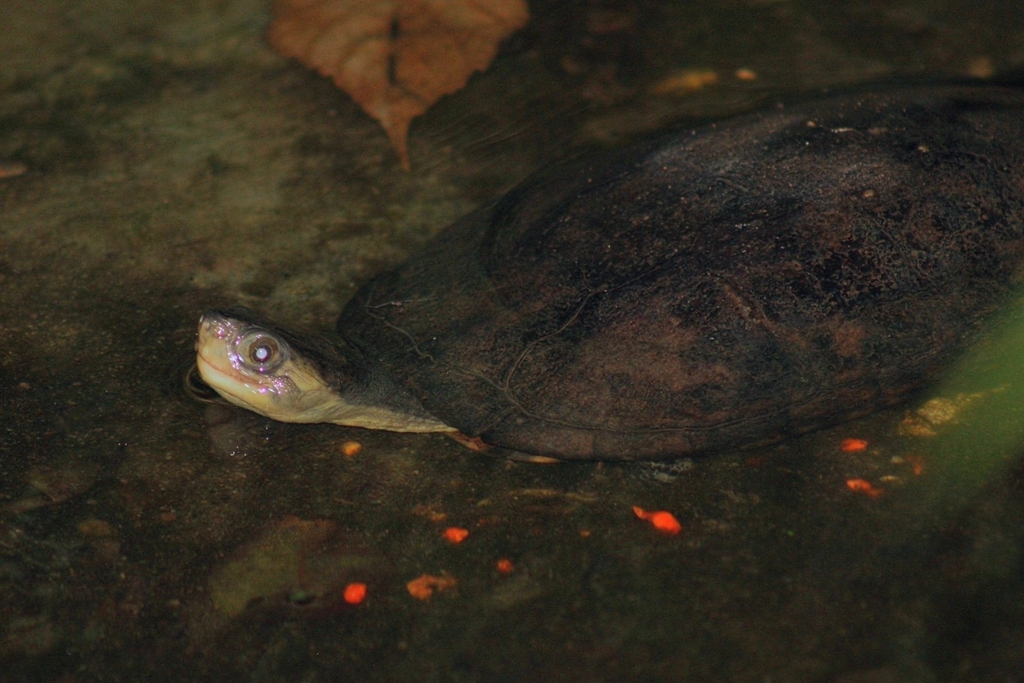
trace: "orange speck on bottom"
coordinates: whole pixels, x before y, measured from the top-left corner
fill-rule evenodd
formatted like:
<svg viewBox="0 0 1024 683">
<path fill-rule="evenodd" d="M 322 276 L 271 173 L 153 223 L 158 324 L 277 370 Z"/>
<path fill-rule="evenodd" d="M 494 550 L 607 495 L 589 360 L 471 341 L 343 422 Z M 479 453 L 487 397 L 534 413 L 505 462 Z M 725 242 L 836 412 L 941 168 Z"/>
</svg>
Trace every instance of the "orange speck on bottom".
<svg viewBox="0 0 1024 683">
<path fill-rule="evenodd" d="M 436 590 L 441 591 L 454 587 L 457 583 L 455 579 L 446 573 L 443 572 L 441 576 L 436 576 L 425 574 L 412 580 L 407 583 L 407 591 L 414 597 L 421 600 L 426 600 L 430 598 Z"/>
<path fill-rule="evenodd" d="M 844 452 L 853 452 L 865 450 L 869 442 L 863 439 L 848 438 L 842 440 L 840 448 Z"/>
<path fill-rule="evenodd" d="M 497 561 L 496 566 L 499 573 L 504 574 L 508 574 L 512 572 L 514 568 L 513 564 L 508 558 L 502 558 Z"/>
<path fill-rule="evenodd" d="M 0 179 L 15 177 L 23 174 L 27 172 L 28 168 L 24 163 L 14 161 L 4 162 L 0 161 Z"/>
<path fill-rule="evenodd" d="M 341 452 L 347 457 L 351 457 L 357 455 L 362 450 L 362 446 L 359 442 L 353 441 L 347 441 L 342 443 L 340 447 Z"/>
<path fill-rule="evenodd" d="M 358 582 L 354 582 L 349 584 L 345 587 L 343 596 L 346 603 L 354 605 L 361 603 L 365 599 L 367 591 L 367 587 L 365 583 Z"/>
<path fill-rule="evenodd" d="M 669 535 L 677 535 L 681 530 L 681 525 L 671 513 L 666 511 L 657 511 L 649 512 L 637 506 L 633 506 L 633 512 L 637 517 L 648 521 L 658 530 Z"/>
<path fill-rule="evenodd" d="M 905 461 L 909 464 L 914 475 L 917 476 L 921 475 L 924 471 L 924 458 L 919 455 L 909 455 L 905 457 Z"/>
<path fill-rule="evenodd" d="M 443 534 L 444 538 L 451 543 L 456 544 L 460 543 L 468 537 L 469 533 L 468 529 L 457 527 L 447 527 Z"/>
<path fill-rule="evenodd" d="M 846 481 L 847 488 L 852 491 L 865 494 L 873 498 L 877 498 L 881 496 L 884 490 L 874 486 L 866 480 L 862 479 L 850 479 Z"/>
</svg>

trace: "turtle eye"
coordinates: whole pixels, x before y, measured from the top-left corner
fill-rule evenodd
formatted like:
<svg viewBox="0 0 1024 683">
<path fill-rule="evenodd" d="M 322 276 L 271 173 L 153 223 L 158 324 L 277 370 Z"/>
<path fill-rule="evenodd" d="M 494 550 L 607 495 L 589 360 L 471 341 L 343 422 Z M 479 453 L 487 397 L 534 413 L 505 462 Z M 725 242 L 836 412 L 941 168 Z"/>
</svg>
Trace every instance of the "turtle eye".
<svg viewBox="0 0 1024 683">
<path fill-rule="evenodd" d="M 238 356 L 244 363 L 261 373 L 270 373 L 277 369 L 288 358 L 287 347 L 272 335 L 264 332 L 252 331 L 242 336 L 235 344 L 235 349 Z"/>
</svg>

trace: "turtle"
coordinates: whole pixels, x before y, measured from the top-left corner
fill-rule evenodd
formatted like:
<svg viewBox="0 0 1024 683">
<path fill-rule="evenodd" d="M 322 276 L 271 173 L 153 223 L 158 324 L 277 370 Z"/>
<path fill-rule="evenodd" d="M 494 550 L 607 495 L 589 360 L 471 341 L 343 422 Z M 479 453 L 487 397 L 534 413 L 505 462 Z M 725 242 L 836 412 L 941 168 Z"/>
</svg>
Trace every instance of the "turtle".
<svg viewBox="0 0 1024 683">
<path fill-rule="evenodd" d="M 406 432 L 446 432 L 471 447 L 557 459 L 658 460 L 764 445 L 860 416 L 907 399 L 982 332 L 988 319 L 1013 296 L 1024 266 L 1024 88 L 987 82 L 881 88 L 824 97 L 662 135 L 608 154 L 552 164 L 440 232 L 402 264 L 369 280 L 345 305 L 333 334 L 291 333 L 246 310 L 214 310 L 201 316 L 197 344 L 200 377 L 229 401 L 280 421 L 329 423 Z"/>
</svg>

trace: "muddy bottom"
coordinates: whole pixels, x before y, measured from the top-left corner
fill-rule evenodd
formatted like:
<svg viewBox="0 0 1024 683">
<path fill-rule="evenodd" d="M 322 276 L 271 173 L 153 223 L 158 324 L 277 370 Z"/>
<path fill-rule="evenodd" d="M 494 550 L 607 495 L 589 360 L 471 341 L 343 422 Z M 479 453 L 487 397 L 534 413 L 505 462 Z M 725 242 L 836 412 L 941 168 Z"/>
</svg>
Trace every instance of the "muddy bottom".
<svg viewBox="0 0 1024 683">
<path fill-rule="evenodd" d="M 1024 14 L 990 4 L 864 3 L 838 8 L 811 2 L 622 5 L 624 23 L 592 21 L 599 4 L 531 4 L 535 22 L 509 44 L 493 68 L 413 124 L 410 172 L 402 171 L 380 128 L 332 84 L 273 54 L 262 39 L 270 8 L 256 1 L 92 2 L 13 2 L 0 49 L 0 462 L 0 680 L 503 681 L 1017 681 L 1024 670 L 1024 379 L 1019 354 L 1021 312 L 1011 309 L 970 355 L 909 405 L 771 447 L 658 466 L 599 463 L 529 464 L 476 454 L 441 436 L 401 435 L 335 427 L 277 424 L 227 405 L 197 400 L 184 386 L 199 316 L 207 307 L 244 304 L 289 324 L 326 330 L 357 285 L 400 260 L 453 219 L 488 200 L 551 157 L 746 109 L 784 94 L 887 76 L 1011 68 L 1023 60 Z M 671 72 L 714 69 L 720 82 L 681 96 L 652 97 L 651 86 Z M 682 529 L 669 534 L 637 516 L 635 509 L 671 512 Z"/>
</svg>

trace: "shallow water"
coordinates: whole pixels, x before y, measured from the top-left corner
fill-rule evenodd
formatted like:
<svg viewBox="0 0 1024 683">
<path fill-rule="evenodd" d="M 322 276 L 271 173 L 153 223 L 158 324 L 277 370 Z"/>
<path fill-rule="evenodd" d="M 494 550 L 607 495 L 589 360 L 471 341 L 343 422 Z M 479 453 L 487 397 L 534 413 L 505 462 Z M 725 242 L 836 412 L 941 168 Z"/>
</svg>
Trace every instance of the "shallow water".
<svg viewBox="0 0 1024 683">
<path fill-rule="evenodd" d="M 668 475 L 636 465 L 577 463 L 541 466 L 479 456 L 443 438 L 271 423 L 241 410 L 192 400 L 182 388 L 199 313 L 209 306 L 242 303 L 288 323 L 327 329 L 354 287 L 402 258 L 445 224 L 506 188 L 551 156 L 750 108 L 775 96 L 891 75 L 1017 67 L 1024 61 L 1024 14 L 1008 3 L 836 3 L 769 1 L 620 5 L 637 27 L 623 34 L 587 36 L 583 18 L 598 4 L 534 4 L 534 21 L 490 72 L 413 124 L 411 173 L 402 172 L 380 129 L 328 83 L 269 52 L 262 39 L 269 9 L 256 0 L 156 2 L 14 0 L 0 45 L 0 163 L 24 163 L 27 172 L 0 181 L 0 680 L 505 681 L 1015 681 L 1024 669 L 1024 486 L 1020 311 L 1012 310 L 946 379 L 905 407 L 763 450 L 723 454 Z M 644 95 L 651 83 L 679 68 L 715 68 L 722 82 L 676 99 Z M 664 536 L 634 516 L 631 506 L 672 511 L 684 527 L 677 536 Z M 456 585 L 422 601 L 411 596 L 406 583 L 424 574 L 451 576 Z M 340 598 L 350 582 L 367 583 L 366 601 L 353 607 Z M 441 537 L 449 525 L 470 530 L 457 546 Z M 848 489 L 855 478 L 870 482 L 878 497 Z M 867 440 L 864 451 L 842 451 L 846 438 Z M 737 66 L 758 72 L 754 82 L 731 77 Z M 351 458 L 341 452 L 348 440 L 363 447 Z"/>
</svg>

